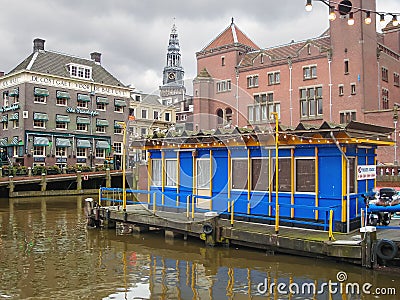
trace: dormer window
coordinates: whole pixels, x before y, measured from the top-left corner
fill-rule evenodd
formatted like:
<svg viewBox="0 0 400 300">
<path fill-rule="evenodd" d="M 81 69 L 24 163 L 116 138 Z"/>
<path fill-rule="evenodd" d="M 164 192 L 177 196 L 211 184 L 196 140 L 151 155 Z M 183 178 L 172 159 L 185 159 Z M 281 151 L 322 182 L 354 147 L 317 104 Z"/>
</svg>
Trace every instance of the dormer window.
<svg viewBox="0 0 400 300">
<path fill-rule="evenodd" d="M 89 80 L 92 79 L 92 68 L 88 66 L 81 65 L 75 64 L 68 64 L 67 67 L 71 77 L 80 78 Z"/>
</svg>

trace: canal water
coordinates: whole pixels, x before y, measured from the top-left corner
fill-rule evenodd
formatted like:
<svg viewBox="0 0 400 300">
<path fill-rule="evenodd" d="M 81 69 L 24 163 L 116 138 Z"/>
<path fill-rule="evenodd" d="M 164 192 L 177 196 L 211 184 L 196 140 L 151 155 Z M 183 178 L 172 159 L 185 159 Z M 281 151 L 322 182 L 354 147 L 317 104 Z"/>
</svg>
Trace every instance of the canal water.
<svg viewBox="0 0 400 300">
<path fill-rule="evenodd" d="M 355 266 L 322 259 L 280 255 L 242 248 L 205 247 L 198 239 L 183 239 L 166 240 L 162 232 L 155 232 L 138 235 L 117 235 L 115 230 L 86 229 L 83 207 L 84 197 L 55 197 L 31 199 L 0 199 L 0 299 L 273 299 L 400 299 L 400 273 L 386 270 L 372 271 Z M 327 287 L 331 281 L 331 292 Z"/>
</svg>

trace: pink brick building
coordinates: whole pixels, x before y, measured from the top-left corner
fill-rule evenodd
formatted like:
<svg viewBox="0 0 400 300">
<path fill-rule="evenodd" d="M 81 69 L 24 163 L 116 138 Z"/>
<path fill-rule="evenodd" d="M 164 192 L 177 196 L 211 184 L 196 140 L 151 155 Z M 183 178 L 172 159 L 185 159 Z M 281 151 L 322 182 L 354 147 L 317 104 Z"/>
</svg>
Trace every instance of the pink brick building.
<svg viewBox="0 0 400 300">
<path fill-rule="evenodd" d="M 198 75 L 193 82 L 194 129 L 210 129 L 229 125 L 241 127 L 270 124 L 274 121 L 270 113 L 278 112 L 280 125 L 296 126 L 300 122 L 319 125 L 324 121 L 340 124 L 344 124 L 352 120 L 391 127 L 396 127 L 395 140 L 399 141 L 396 117 L 397 106 L 400 106 L 400 86 L 399 82 L 400 64 L 400 25 L 395 26 L 389 21 L 382 33 L 377 33 L 375 14 L 370 25 L 364 24 L 365 13 L 360 11 L 354 14 L 355 24 L 351 26 L 347 24 L 348 15 L 340 18 L 338 12 L 336 20 L 330 22 L 330 27 L 319 36 L 303 41 L 267 48 L 259 47 L 232 22 L 224 31 L 200 51 L 196 53 Z M 398 155 L 396 147 L 382 147 L 379 151 L 378 158 L 380 162 L 396 162 Z M 353 7 L 376 11 L 376 0 L 353 0 Z"/>
</svg>

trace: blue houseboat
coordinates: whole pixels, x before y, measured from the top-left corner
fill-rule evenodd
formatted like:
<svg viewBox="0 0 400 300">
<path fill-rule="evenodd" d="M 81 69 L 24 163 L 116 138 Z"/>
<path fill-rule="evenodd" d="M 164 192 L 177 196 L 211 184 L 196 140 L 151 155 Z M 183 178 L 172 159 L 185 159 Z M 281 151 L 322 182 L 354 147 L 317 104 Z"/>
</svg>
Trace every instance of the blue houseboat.
<svg viewBox="0 0 400 300">
<path fill-rule="evenodd" d="M 328 230 L 327 225 L 329 221 L 333 224 L 333 230 L 337 232 L 347 232 L 360 227 L 362 210 L 366 208 L 361 194 L 371 191 L 375 186 L 376 151 L 378 146 L 394 146 L 391 138 L 392 128 L 384 127 L 352 121 L 346 125 L 337 125 L 324 122 L 321 126 L 309 125 L 301 123 L 295 128 L 287 128 L 282 126 L 226 129 L 217 129 L 213 131 L 185 132 L 178 134 L 171 131 L 163 135 L 159 133 L 140 141 L 134 142 L 134 147 L 140 147 L 148 152 L 148 206 L 155 204 L 158 208 L 180 210 L 184 211 L 191 204 L 196 211 L 211 211 L 219 213 L 223 217 L 273 224 L 277 222 L 282 226 L 313 228 Z"/>
</svg>

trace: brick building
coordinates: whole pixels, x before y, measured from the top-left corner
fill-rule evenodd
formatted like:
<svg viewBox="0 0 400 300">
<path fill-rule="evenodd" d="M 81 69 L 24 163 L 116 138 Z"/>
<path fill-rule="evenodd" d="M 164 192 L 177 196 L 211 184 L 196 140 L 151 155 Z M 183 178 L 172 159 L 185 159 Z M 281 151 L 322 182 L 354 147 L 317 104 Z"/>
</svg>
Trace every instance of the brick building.
<svg viewBox="0 0 400 300">
<path fill-rule="evenodd" d="M 57 165 L 61 167 L 78 164 L 95 167 L 111 161 L 115 162 L 121 159 L 122 152 L 123 132 L 121 127 L 117 122 L 123 122 L 127 120 L 131 88 L 125 86 L 101 65 L 101 54 L 96 52 L 91 53 L 91 60 L 47 50 L 44 48 L 45 41 L 41 39 L 34 39 L 33 53 L 6 75 L 2 74 L 0 81 L 1 106 L 0 111 L 0 146 L 2 163 L 19 164 L 27 166 L 44 165 L 48 166 Z"/>
<path fill-rule="evenodd" d="M 236 125 L 241 126 L 263 125 L 273 122 L 271 112 L 277 112 L 280 124 L 293 126 L 300 122 L 318 125 L 325 121 L 340 124 L 345 124 L 352 120 L 397 128 L 394 135 L 398 135 L 396 106 L 400 106 L 400 86 L 399 82 L 400 64 L 400 25 L 394 26 L 391 21 L 380 34 L 376 32 L 376 21 L 373 17 L 371 24 L 364 23 L 365 13 L 359 11 L 354 13 L 355 24 L 351 26 L 347 23 L 348 15 L 337 17 L 322 35 L 307 40 L 266 48 L 261 48 L 242 32 L 233 21 L 225 30 L 200 51 L 196 53 L 198 75 L 193 81 L 194 129 L 210 129 L 222 126 Z M 378 154 L 379 162 L 397 162 L 397 143 L 394 148 L 385 146 Z M 376 11 L 376 0 L 353 0 L 353 7 Z"/>
</svg>

